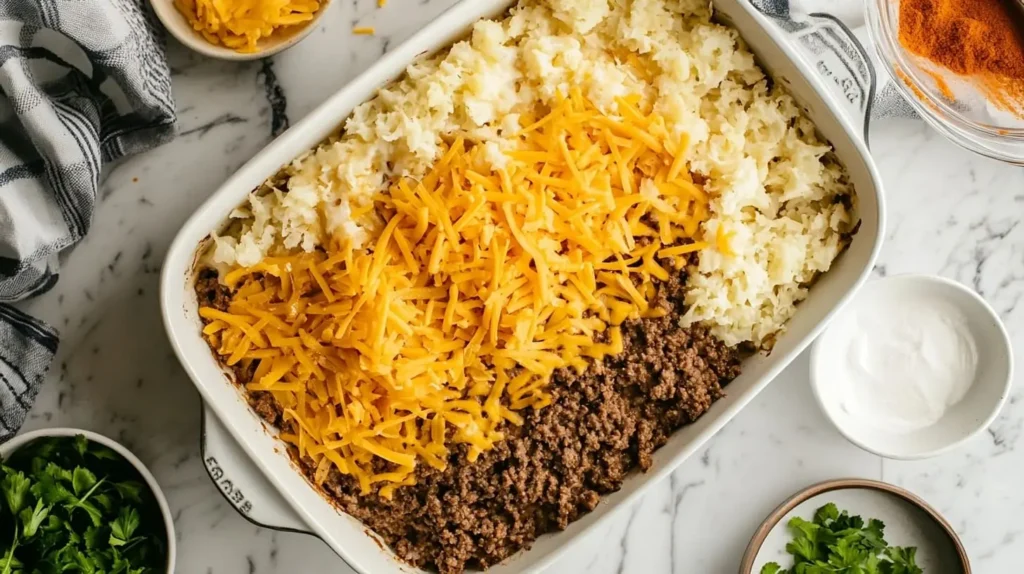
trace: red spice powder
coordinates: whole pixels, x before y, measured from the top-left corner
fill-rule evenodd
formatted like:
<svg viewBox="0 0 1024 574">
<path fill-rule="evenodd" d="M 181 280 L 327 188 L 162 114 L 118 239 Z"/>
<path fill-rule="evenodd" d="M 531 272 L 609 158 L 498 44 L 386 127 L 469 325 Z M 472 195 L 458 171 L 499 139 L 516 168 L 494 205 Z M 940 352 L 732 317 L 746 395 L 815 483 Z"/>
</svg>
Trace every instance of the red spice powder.
<svg viewBox="0 0 1024 574">
<path fill-rule="evenodd" d="M 926 99 L 924 94 L 904 72 L 897 70 L 896 73 L 899 78 L 906 87 L 912 91 L 919 101 L 930 105 L 930 102 Z"/>
<path fill-rule="evenodd" d="M 1020 114 L 1024 111 L 1024 13 L 1015 0 L 900 0 L 899 13 L 899 40 L 906 49 L 960 75 L 969 77 L 996 106 Z"/>
<path fill-rule="evenodd" d="M 936 87 L 945 98 L 951 101 L 955 100 L 955 96 L 948 84 L 940 73 L 930 70 L 924 70 L 934 82 Z"/>
</svg>

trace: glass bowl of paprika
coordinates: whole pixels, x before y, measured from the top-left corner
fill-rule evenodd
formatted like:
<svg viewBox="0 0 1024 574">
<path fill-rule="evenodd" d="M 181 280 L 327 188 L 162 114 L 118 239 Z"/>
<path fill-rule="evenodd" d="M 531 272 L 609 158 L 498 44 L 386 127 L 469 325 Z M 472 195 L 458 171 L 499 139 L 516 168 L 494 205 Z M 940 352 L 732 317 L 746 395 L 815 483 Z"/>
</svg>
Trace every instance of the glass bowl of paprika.
<svg viewBox="0 0 1024 574">
<path fill-rule="evenodd" d="M 933 127 L 955 143 L 982 155 L 1024 166 L 1024 6 L 1017 0 L 866 0 L 866 17 L 869 33 L 882 64 L 893 78 L 893 83 L 913 108 Z"/>
</svg>

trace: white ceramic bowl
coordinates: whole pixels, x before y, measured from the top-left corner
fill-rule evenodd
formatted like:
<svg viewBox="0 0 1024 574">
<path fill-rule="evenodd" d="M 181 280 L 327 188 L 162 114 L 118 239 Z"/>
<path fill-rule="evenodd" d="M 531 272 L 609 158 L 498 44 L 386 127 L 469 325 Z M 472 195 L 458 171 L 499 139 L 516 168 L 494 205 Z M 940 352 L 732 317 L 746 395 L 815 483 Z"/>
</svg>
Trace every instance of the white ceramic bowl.
<svg viewBox="0 0 1024 574">
<path fill-rule="evenodd" d="M 957 282 L 936 276 L 916 275 L 897 275 L 868 283 L 812 346 L 810 364 L 810 377 L 815 396 L 825 414 L 844 436 L 859 447 L 886 458 L 911 460 L 932 457 L 949 451 L 987 428 L 995 418 L 1008 397 L 1013 378 L 1013 357 L 1010 339 L 997 314 L 978 294 Z M 976 343 L 978 362 L 973 383 L 961 400 L 947 410 L 939 421 L 932 425 L 915 431 L 903 433 L 884 430 L 850 414 L 841 407 L 843 392 L 834 382 L 835 365 L 839 360 L 839 324 L 860 306 L 870 306 L 891 298 L 905 298 L 925 295 L 939 298 L 961 312 Z"/>
<path fill-rule="evenodd" d="M 100 444 L 110 448 L 119 454 L 132 465 L 140 474 L 153 494 L 159 507 L 164 523 L 167 545 L 167 563 L 166 574 L 175 574 L 176 546 L 175 534 L 170 510 L 163 492 L 153 476 L 145 466 L 135 455 L 122 445 L 107 437 L 94 432 L 79 429 L 62 427 L 31 431 L 16 436 L 0 446 L 0 458 L 4 458 L 35 439 L 57 437 L 72 437 L 78 435 L 83 435 L 90 441 Z"/>
<path fill-rule="evenodd" d="M 329 7 L 330 0 L 321 0 L 321 5 L 311 21 L 277 31 L 269 37 L 260 40 L 257 44 L 257 52 L 244 53 L 219 45 L 212 44 L 193 28 L 184 15 L 179 12 L 174 4 L 174 0 L 149 0 L 158 18 L 164 26 L 176 39 L 189 48 L 208 57 L 233 61 L 249 61 L 274 55 L 297 44 L 314 30 L 318 21 Z"/>
</svg>

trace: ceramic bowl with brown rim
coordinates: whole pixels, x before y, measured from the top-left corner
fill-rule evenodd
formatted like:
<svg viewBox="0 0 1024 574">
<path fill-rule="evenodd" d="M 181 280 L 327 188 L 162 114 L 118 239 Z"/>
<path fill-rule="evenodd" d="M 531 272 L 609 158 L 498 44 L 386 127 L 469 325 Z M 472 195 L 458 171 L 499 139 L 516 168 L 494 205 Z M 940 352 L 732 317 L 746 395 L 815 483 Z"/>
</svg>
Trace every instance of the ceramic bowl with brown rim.
<svg viewBox="0 0 1024 574">
<path fill-rule="evenodd" d="M 884 538 L 890 546 L 912 546 L 917 548 L 916 562 L 927 574 L 971 574 L 971 567 L 964 547 L 954 529 L 938 512 L 919 497 L 904 489 L 878 481 L 862 479 L 840 479 L 815 484 L 793 495 L 774 510 L 754 533 L 741 562 L 739 574 L 758 574 L 766 563 L 775 562 L 786 568 L 792 567 L 793 559 L 784 548 L 793 537 L 786 524 L 794 515 L 811 521 L 816 510 L 830 502 L 853 515 L 860 515 L 865 521 L 871 518 L 880 519 L 885 525 Z"/>
<path fill-rule="evenodd" d="M 138 476 L 148 489 L 159 512 L 160 525 L 153 528 L 163 530 L 166 553 L 165 561 L 166 567 L 165 574 L 176 574 L 176 538 L 171 511 L 164 494 L 155 478 L 142 461 L 125 446 L 108 437 L 91 431 L 74 428 L 59 427 L 31 431 L 20 434 L 0 445 L 0 460 L 6 460 L 20 449 L 37 440 L 55 438 L 71 439 L 77 436 L 83 436 L 90 442 L 105 446 L 119 455 L 137 472 Z M 0 511 L 0 521 L 8 519 Z M 146 571 L 156 574 L 155 568 Z M 1 574 L 9 571 L 5 569 L 0 569 Z M 23 570 L 15 569 L 16 573 Z M 36 573 L 40 570 L 30 570 Z M 146 513 L 142 520 L 146 520 Z"/>
</svg>

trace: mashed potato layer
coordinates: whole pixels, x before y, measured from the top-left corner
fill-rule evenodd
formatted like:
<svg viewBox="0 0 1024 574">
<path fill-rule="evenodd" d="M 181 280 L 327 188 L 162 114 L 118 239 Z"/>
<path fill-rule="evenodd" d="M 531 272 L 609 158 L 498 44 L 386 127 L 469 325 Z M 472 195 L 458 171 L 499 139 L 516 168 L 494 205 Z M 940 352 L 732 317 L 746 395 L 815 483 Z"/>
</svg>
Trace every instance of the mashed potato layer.
<svg viewBox="0 0 1024 574">
<path fill-rule="evenodd" d="M 705 323 L 728 345 L 748 342 L 768 348 L 807 292 L 808 282 L 831 265 L 855 225 L 853 190 L 843 171 L 790 96 L 769 82 L 735 31 L 712 22 L 708 3 L 697 0 L 521 0 L 504 20 L 477 22 L 470 38 L 431 58 L 412 64 L 402 78 L 354 110 L 338 135 L 285 167 L 284 174 L 252 195 L 248 204 L 232 214 L 240 223 L 215 240 L 209 262 L 221 269 L 252 266 L 270 254 L 301 250 L 310 251 L 338 240 L 367 246 L 383 227 L 370 199 L 399 177 L 421 177 L 438 159 L 445 142 L 460 136 L 484 148 L 482 169 L 502 167 L 515 144 L 521 116 L 529 116 L 577 87 L 601 111 L 613 117 L 627 113 L 618 109 L 617 97 L 639 96 L 645 107 L 662 116 L 673 138 L 689 137 L 688 167 L 711 197 L 711 216 L 702 229 L 706 244 L 688 278 L 686 324 Z"/>
</svg>

